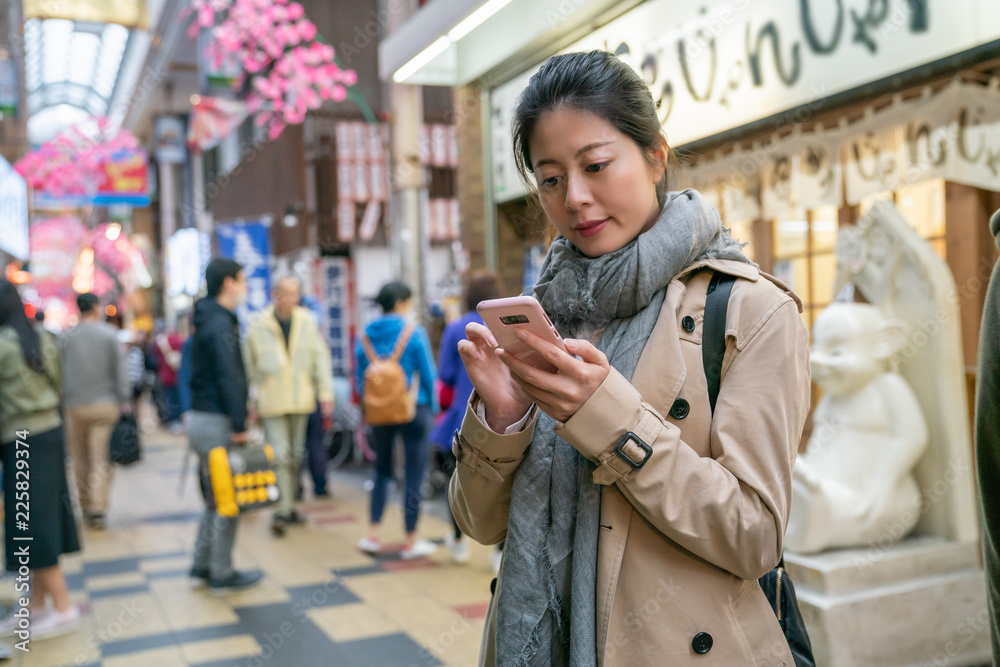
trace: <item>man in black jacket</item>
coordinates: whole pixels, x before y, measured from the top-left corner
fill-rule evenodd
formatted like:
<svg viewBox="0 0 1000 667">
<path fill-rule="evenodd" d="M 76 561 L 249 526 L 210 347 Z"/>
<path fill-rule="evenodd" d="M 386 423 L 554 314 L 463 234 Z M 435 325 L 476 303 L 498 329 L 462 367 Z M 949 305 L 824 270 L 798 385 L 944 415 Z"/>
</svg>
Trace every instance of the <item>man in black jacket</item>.
<svg viewBox="0 0 1000 667">
<path fill-rule="evenodd" d="M 976 420 L 976 440 L 977 468 L 984 526 L 983 544 L 986 570 L 988 601 L 991 615 L 994 658 L 1000 665 L 1000 262 L 994 267 L 986 298 L 981 326 L 977 375 Z M 991 219 L 990 227 L 1000 248 L 1000 210 Z"/>
<path fill-rule="evenodd" d="M 244 445 L 247 439 L 247 408 L 248 390 L 240 344 L 239 323 L 234 311 L 246 298 L 247 288 L 241 265 L 230 259 L 216 258 L 211 261 L 206 270 L 208 296 L 196 302 L 194 310 L 195 333 L 192 340 L 191 409 L 187 431 L 191 446 L 198 453 L 201 484 L 206 503 L 206 512 L 199 526 L 191 577 L 199 583 L 206 583 L 214 594 L 243 589 L 258 584 L 262 577 L 260 571 L 236 571 L 232 566 L 231 556 L 239 517 L 227 518 L 217 513 L 208 476 L 208 452 L 217 446 Z"/>
</svg>

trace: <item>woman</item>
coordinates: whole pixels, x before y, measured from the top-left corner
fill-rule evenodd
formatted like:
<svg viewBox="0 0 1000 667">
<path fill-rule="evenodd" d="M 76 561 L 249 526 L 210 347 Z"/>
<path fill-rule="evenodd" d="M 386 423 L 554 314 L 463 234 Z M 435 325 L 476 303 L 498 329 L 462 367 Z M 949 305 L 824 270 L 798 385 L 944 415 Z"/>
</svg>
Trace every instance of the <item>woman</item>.
<svg viewBox="0 0 1000 667">
<path fill-rule="evenodd" d="M 460 463 L 450 489 L 451 506 L 463 531 L 485 545 L 505 540 L 504 559 L 489 613 L 481 657 L 483 665 L 793 665 L 786 640 L 756 579 L 778 564 L 789 507 L 791 471 L 809 402 L 808 337 L 794 295 L 747 260 L 711 207 L 695 191 L 667 192 L 667 148 L 650 94 L 641 77 L 611 54 L 597 51 L 554 56 L 530 81 L 515 111 L 514 144 L 522 175 L 533 174 L 542 210 L 558 233 L 533 291 L 566 341 L 567 353 L 525 332 L 522 338 L 559 368 L 556 373 L 543 372 L 504 354 L 487 328 L 471 323 L 459 348 L 475 389 L 455 448 Z M 712 419 L 701 355 L 701 327 L 708 284 L 715 271 L 735 276 L 728 308 L 726 352 L 720 393 Z"/>
<path fill-rule="evenodd" d="M 78 628 L 80 612 L 70 599 L 65 579 L 58 562 L 59 555 L 80 551 L 65 469 L 65 458 L 62 422 L 59 411 L 60 361 L 58 347 L 50 335 L 38 333 L 26 317 L 23 304 L 13 284 L 0 278 L 0 439 L 2 443 L 6 570 L 17 573 L 23 565 L 31 571 L 30 603 L 28 608 L 31 637 L 35 639 L 62 634 Z M 16 614 L 0 624 L 0 633 L 9 635 L 26 627 L 23 617 Z M 47 606 L 50 599 L 54 608 Z"/>
<path fill-rule="evenodd" d="M 449 476 L 454 472 L 456 462 L 451 446 L 453 434 L 460 428 L 466 405 L 473 390 L 473 386 L 462 362 L 458 350 L 458 343 L 465 338 L 467 324 L 484 322 L 475 309 L 481 301 L 500 298 L 503 289 L 499 274 L 488 272 L 477 272 L 470 278 L 465 293 L 466 313 L 445 327 L 439 351 L 438 376 L 446 392 L 450 391 L 452 396 L 449 407 L 442 414 L 429 439 L 441 450 L 444 460 L 444 467 Z M 452 554 L 452 559 L 457 563 L 467 563 L 471 557 L 468 537 L 463 535 L 453 517 L 453 531 L 446 536 L 445 542 Z M 498 569 L 500 561 L 500 550 L 491 553 L 491 559 Z"/>
<path fill-rule="evenodd" d="M 371 445 L 376 455 L 374 486 L 371 499 L 371 518 L 369 534 L 359 542 L 358 549 L 368 553 L 377 553 L 381 548 L 379 529 L 393 472 L 393 452 L 396 435 L 402 436 L 405 453 L 405 486 L 404 505 L 406 540 L 401 557 L 408 560 L 436 552 L 436 544 L 417 538 L 416 529 L 422 497 L 421 487 L 426 469 L 429 432 L 436 409 L 433 393 L 435 374 L 427 333 L 422 326 L 415 325 L 399 360 L 410 386 L 419 381 L 415 417 L 409 423 L 372 427 Z M 412 307 L 412 291 L 404 283 L 392 282 L 382 287 L 376 299 L 383 312 L 382 317 L 367 325 L 364 335 L 380 359 L 390 357 L 407 327 L 407 317 Z M 359 341 L 356 353 L 357 385 L 363 393 L 365 372 L 370 362 L 363 343 Z"/>
</svg>

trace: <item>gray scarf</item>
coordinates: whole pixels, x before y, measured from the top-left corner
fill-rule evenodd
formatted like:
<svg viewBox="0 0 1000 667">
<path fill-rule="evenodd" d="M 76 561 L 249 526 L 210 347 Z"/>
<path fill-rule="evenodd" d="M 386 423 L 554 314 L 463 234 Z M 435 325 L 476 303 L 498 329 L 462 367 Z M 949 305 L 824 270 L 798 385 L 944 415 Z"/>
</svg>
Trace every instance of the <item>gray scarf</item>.
<svg viewBox="0 0 1000 667">
<path fill-rule="evenodd" d="M 532 443 L 514 478 L 503 564 L 502 585 L 499 589 L 496 652 L 498 666 L 557 666 L 589 667 L 597 664 L 595 631 L 597 550 L 601 489 L 591 480 L 595 466 L 554 433 L 555 421 L 545 413 L 539 416 Z M 657 320 L 670 279 L 700 259 L 718 258 L 749 262 L 723 225 L 717 212 L 694 190 L 669 193 L 656 224 L 620 250 L 593 259 L 585 256 L 562 236 L 551 247 L 533 292 L 562 335 L 572 337 L 588 336 L 603 329 L 598 347 L 608 355 L 611 365 L 631 380 L 638 358 Z"/>
</svg>

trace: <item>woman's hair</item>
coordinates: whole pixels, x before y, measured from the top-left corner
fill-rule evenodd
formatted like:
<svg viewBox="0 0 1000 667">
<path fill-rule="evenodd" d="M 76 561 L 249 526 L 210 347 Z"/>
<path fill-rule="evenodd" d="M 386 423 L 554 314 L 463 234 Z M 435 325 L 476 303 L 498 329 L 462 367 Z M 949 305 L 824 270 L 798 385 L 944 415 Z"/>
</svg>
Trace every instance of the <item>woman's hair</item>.
<svg viewBox="0 0 1000 667">
<path fill-rule="evenodd" d="M 636 143 L 650 164 L 656 165 L 651 150 L 668 146 L 659 121 L 656 106 L 645 82 L 632 68 L 610 52 L 596 50 L 554 56 L 544 63 L 521 94 L 514 114 L 513 135 L 515 162 L 522 178 L 531 186 L 533 181 L 528 174 L 533 173 L 529 144 L 536 123 L 543 114 L 563 105 L 578 111 L 591 113 L 605 120 Z M 668 187 L 668 169 L 664 163 L 664 174 L 656 188 L 658 202 L 662 207 Z"/>
<path fill-rule="evenodd" d="M 412 290 L 405 284 L 398 281 L 393 281 L 383 286 L 376 297 L 375 301 L 382 309 L 384 314 L 392 311 L 398 302 L 409 300 L 412 296 Z"/>
<path fill-rule="evenodd" d="M 9 326 L 17 333 L 23 357 L 28 366 L 38 372 L 44 372 L 45 364 L 40 345 L 40 336 L 27 317 L 24 307 L 15 285 L 4 279 L 0 279 L 0 326 Z"/>
<path fill-rule="evenodd" d="M 465 292 L 465 304 L 467 312 L 475 310 L 479 303 L 487 300 L 500 298 L 503 290 L 501 278 L 497 273 L 484 271 L 477 271 L 472 274 Z"/>
</svg>

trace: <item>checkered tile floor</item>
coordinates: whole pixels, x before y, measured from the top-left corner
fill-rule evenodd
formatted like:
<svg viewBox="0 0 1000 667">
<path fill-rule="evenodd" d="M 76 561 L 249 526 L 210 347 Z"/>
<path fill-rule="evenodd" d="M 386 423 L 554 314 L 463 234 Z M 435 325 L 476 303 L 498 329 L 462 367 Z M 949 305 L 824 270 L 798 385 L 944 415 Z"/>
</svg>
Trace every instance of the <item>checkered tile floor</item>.
<svg viewBox="0 0 1000 667">
<path fill-rule="evenodd" d="M 193 476 L 189 476 L 181 493 L 179 483 L 186 440 L 159 431 L 146 437 L 143 462 L 116 472 L 108 530 L 83 532 L 84 552 L 62 558 L 72 595 L 84 613 L 79 632 L 32 643 L 29 655 L 18 652 L 9 664 L 29 667 L 94 666 L 116 667 L 175 666 L 220 667 L 405 666 L 476 665 L 492 574 L 488 549 L 474 544 L 471 564 L 453 565 L 444 546 L 432 558 L 401 561 L 402 517 L 397 502 L 385 513 L 383 539 L 390 543 L 377 559 L 357 551 L 355 545 L 367 526 L 367 496 L 357 472 L 332 474 L 332 500 L 306 501 L 301 507 L 308 524 L 291 528 L 284 539 L 274 539 L 269 532 L 269 513 L 264 511 L 242 518 L 234 558 L 237 568 L 261 568 L 267 575 L 262 587 L 218 598 L 190 588 L 187 573 L 201 502 Z M 439 541 L 449 528 L 439 500 L 421 519 L 422 535 Z"/>
</svg>

